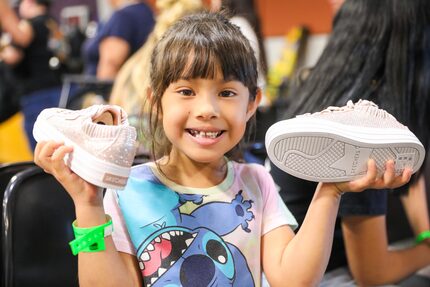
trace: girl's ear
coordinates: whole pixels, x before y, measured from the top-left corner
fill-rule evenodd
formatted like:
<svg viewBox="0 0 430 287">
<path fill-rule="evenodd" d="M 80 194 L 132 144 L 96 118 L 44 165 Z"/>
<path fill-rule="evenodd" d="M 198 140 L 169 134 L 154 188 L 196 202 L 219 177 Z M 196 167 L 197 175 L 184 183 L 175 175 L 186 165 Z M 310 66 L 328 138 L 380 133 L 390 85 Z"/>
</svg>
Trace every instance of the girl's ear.
<svg viewBox="0 0 430 287">
<path fill-rule="evenodd" d="M 249 101 L 247 111 L 246 119 L 247 121 L 253 116 L 261 101 L 262 97 L 262 90 L 259 88 L 258 87 L 255 98 L 253 101 Z"/>
</svg>

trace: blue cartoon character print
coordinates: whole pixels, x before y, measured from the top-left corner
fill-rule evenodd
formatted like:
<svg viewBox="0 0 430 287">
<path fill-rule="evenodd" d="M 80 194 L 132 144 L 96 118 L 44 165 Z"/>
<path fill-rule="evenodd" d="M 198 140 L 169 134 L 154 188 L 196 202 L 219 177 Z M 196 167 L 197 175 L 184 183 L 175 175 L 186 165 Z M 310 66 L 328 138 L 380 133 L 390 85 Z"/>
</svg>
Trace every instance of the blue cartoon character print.
<svg viewBox="0 0 430 287">
<path fill-rule="evenodd" d="M 132 241 L 135 247 L 140 269 L 142 273 L 144 286 L 162 287 L 221 286 L 255 286 L 254 281 L 244 256 L 236 246 L 223 240 L 222 236 L 230 233 L 239 227 L 250 233 L 248 222 L 254 219 L 254 214 L 250 211 L 253 201 L 244 200 L 240 190 L 231 202 L 210 202 L 202 205 L 204 195 L 186 194 L 180 194 L 159 183 L 152 180 L 134 178 L 130 177 L 126 188 L 118 193 L 120 206 Z M 200 205 L 190 214 L 184 214 L 180 212 L 179 207 L 188 202 Z"/>
</svg>

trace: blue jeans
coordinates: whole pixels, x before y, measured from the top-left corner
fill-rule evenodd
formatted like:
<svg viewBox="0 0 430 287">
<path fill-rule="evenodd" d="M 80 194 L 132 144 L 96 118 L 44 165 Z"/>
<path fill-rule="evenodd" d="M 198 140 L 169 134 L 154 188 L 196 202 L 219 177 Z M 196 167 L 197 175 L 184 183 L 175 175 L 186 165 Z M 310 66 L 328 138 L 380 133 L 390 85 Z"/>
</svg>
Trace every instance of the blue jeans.
<svg viewBox="0 0 430 287">
<path fill-rule="evenodd" d="M 35 121 L 42 110 L 53 107 L 58 107 L 60 97 L 61 93 L 61 86 L 40 90 L 21 96 L 20 102 L 21 104 L 21 109 L 24 116 L 24 127 L 27 138 L 30 145 L 31 150 L 34 150 L 36 143 L 32 133 Z"/>
</svg>

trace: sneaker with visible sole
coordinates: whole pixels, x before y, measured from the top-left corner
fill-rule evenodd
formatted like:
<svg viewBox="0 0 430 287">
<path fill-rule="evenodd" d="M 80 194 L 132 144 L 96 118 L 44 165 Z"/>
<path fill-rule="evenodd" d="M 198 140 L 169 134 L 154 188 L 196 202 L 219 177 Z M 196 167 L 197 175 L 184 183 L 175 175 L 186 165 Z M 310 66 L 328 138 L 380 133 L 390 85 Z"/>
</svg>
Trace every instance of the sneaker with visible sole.
<svg viewBox="0 0 430 287">
<path fill-rule="evenodd" d="M 74 147 L 74 151 L 65 157 L 65 162 L 74 172 L 87 181 L 95 185 L 106 188 L 123 189 L 127 182 L 136 152 L 136 129 L 128 124 L 127 115 L 119 106 L 109 105 L 94 105 L 88 108 L 80 110 L 72 110 L 57 108 L 44 109 L 38 116 L 33 129 L 33 136 L 37 142 L 50 140 L 61 141 Z"/>
<path fill-rule="evenodd" d="M 367 162 L 370 157 L 375 160 L 379 176 L 384 172 L 386 160 L 394 160 L 396 174 L 401 174 L 405 167 L 411 167 L 414 173 L 421 167 L 425 154 L 425 149 L 419 140 L 408 128 L 397 121 L 394 117 L 384 110 L 380 109 L 372 102 L 365 100 L 361 100 L 354 104 L 350 100 L 345 107 L 330 107 L 320 112 L 301 115 L 291 119 L 278 122 L 271 126 L 266 133 L 265 143 L 269 159 L 282 170 L 296 177 L 315 182 L 334 182 L 349 181 L 364 175 L 367 170 Z"/>
</svg>

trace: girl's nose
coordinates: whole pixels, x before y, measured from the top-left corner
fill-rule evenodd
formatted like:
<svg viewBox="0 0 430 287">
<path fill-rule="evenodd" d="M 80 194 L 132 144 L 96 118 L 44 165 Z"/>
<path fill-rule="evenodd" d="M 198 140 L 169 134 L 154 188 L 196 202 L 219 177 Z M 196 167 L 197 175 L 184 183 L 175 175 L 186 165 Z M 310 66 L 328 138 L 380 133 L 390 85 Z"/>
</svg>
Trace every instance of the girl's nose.
<svg viewBox="0 0 430 287">
<path fill-rule="evenodd" d="M 219 117 L 220 111 L 219 104 L 218 104 L 216 96 L 208 95 L 200 95 L 199 99 L 194 107 L 196 116 L 203 119 L 210 119 L 214 118 Z"/>
</svg>

